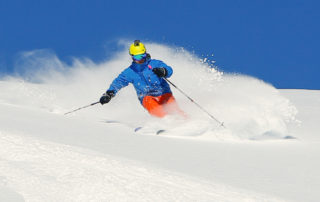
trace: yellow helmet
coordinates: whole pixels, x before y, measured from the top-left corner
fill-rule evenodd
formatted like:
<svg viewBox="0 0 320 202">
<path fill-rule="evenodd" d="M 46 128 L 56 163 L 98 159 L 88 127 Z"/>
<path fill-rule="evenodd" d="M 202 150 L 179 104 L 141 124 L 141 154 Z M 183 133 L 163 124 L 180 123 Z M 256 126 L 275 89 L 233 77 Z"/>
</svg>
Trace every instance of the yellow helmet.
<svg viewBox="0 0 320 202">
<path fill-rule="evenodd" d="M 135 40 L 133 44 L 131 44 L 129 51 L 130 55 L 137 55 L 146 53 L 146 49 L 143 43 L 140 42 L 140 40 Z"/>
</svg>

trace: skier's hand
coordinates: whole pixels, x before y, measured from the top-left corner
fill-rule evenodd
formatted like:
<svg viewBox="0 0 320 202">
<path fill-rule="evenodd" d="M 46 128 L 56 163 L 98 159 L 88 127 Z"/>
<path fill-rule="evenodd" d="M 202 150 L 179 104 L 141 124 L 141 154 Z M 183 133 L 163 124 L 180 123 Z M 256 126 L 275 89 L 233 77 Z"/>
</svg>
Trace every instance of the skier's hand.
<svg viewBox="0 0 320 202">
<path fill-rule="evenodd" d="M 115 96 L 115 95 L 114 91 L 109 90 L 101 96 L 100 101 L 100 102 L 102 105 L 108 103 L 111 99 L 111 98 Z"/>
<path fill-rule="evenodd" d="M 167 74 L 167 72 L 165 68 L 163 67 L 157 67 L 159 68 L 154 68 L 152 71 L 159 77 L 165 77 Z"/>
</svg>

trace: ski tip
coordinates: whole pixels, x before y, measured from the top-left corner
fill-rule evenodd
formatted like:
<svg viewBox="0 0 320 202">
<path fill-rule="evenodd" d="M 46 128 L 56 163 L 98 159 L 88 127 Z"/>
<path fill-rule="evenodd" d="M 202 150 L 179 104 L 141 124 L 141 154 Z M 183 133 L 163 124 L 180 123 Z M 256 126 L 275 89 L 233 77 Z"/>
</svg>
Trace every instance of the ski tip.
<svg viewBox="0 0 320 202">
<path fill-rule="evenodd" d="M 166 131 L 167 130 L 165 130 L 161 129 L 163 130 L 158 130 L 156 133 L 156 135 L 158 135 Z"/>
<path fill-rule="evenodd" d="M 292 136 L 285 136 L 284 139 L 298 139 L 296 137 Z"/>
<path fill-rule="evenodd" d="M 222 122 L 220 126 L 224 128 L 226 128 L 226 125 L 225 127 L 224 122 Z"/>
<path fill-rule="evenodd" d="M 103 122 L 108 123 L 120 123 L 118 121 L 110 120 L 106 120 Z"/>
<path fill-rule="evenodd" d="M 141 128 L 142 130 L 142 127 L 138 127 L 134 129 L 134 132 L 138 132 Z"/>
</svg>

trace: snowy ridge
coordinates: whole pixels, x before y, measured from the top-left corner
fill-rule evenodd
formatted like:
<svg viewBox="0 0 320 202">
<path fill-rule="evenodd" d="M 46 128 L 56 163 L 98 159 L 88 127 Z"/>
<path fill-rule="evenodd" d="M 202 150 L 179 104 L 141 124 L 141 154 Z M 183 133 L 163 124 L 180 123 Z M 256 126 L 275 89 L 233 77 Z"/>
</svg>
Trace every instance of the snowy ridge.
<svg viewBox="0 0 320 202">
<path fill-rule="evenodd" d="M 146 44 L 153 58 L 162 59 L 174 68 L 174 76 L 169 79 L 186 92 L 200 104 L 218 118 L 225 122 L 227 129 L 220 128 L 176 90 L 172 89 L 180 106 L 191 117 L 186 121 L 173 116 L 161 120 L 151 117 L 141 107 L 131 86 L 124 89 L 107 105 L 98 105 L 64 116 L 65 112 L 97 101 L 115 76 L 131 63 L 126 50 L 116 53 L 113 59 L 97 64 L 87 59 L 75 59 L 71 65 L 63 63 L 53 54 L 42 50 L 24 53 L 17 68 L 19 76 L 9 76 L 0 80 L 0 201 L 312 201 L 318 201 L 320 185 L 320 164 L 318 160 L 320 156 L 319 137 L 320 91 L 294 90 L 279 90 L 258 79 L 242 75 L 224 74 L 183 49 L 156 44 Z M 140 135 L 133 132 L 133 126 L 142 126 L 153 130 L 159 128 L 166 127 L 170 132 L 159 136 L 151 134 Z M 281 139 L 288 134 L 299 138 L 294 140 Z M 106 124 L 106 120 L 115 120 L 123 124 Z"/>
</svg>

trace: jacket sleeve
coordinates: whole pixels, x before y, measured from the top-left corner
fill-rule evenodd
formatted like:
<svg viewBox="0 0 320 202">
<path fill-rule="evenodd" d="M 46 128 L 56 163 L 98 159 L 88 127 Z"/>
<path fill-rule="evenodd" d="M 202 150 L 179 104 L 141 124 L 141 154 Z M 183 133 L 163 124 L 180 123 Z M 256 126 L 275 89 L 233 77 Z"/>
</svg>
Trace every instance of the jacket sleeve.
<svg viewBox="0 0 320 202">
<path fill-rule="evenodd" d="M 115 92 L 115 94 L 121 89 L 124 87 L 126 87 L 131 81 L 129 74 L 130 73 L 126 70 L 124 71 L 118 75 L 118 77 L 114 79 L 110 86 L 108 90 L 111 90 Z"/>
</svg>

